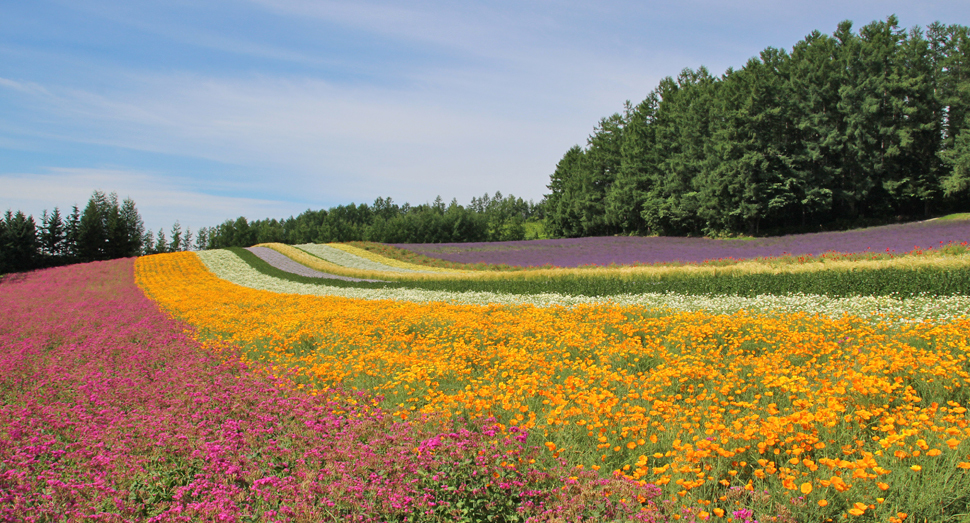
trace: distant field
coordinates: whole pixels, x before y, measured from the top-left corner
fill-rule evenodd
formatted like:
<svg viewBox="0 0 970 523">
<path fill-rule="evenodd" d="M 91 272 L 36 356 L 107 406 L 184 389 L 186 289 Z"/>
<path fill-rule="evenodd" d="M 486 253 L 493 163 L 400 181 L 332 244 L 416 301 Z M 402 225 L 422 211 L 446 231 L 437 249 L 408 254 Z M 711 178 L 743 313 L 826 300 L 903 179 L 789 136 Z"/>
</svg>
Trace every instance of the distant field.
<svg viewBox="0 0 970 523">
<path fill-rule="evenodd" d="M 828 232 L 764 238 L 722 239 L 672 237 L 606 237 L 483 243 L 401 244 L 394 246 L 433 258 L 460 263 L 504 264 L 514 266 L 532 266 L 553 265 L 563 267 L 594 265 L 681 262 L 697 262 L 727 258 L 744 259 L 790 255 L 817 255 L 832 251 L 845 253 L 872 252 L 907 252 L 917 248 L 939 247 L 941 243 L 970 241 L 970 220 L 964 218 L 965 214 L 929 221 L 877 227 L 841 232 Z"/>
</svg>

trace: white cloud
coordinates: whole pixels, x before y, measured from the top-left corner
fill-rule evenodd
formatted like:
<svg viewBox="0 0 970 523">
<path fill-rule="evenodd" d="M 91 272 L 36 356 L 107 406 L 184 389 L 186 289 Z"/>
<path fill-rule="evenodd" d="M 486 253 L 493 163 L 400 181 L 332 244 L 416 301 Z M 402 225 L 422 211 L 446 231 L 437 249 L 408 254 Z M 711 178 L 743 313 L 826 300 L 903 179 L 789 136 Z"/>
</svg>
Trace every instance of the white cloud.
<svg viewBox="0 0 970 523">
<path fill-rule="evenodd" d="M 0 148 L 30 153 L 35 166 L 16 170 L 46 174 L 0 174 L 5 198 L 17 193 L 11 179 L 72 180 L 75 197 L 67 198 L 29 186 L 32 204 L 1 204 L 26 210 L 85 202 L 94 187 L 124 193 L 126 187 L 154 187 L 134 197 L 147 220 L 150 204 L 168 194 L 166 203 L 156 205 L 160 225 L 201 213 L 197 225 L 211 225 L 242 214 L 255 219 L 390 195 L 398 202 L 422 203 L 439 195 L 466 203 L 471 196 L 496 190 L 538 200 L 557 161 L 572 144 L 583 143 L 599 119 L 621 109 L 624 100 L 639 101 L 665 76 L 704 64 L 716 75 L 729 66 L 738 67 L 767 45 L 789 47 L 814 28 L 830 33 L 841 18 L 854 18 L 859 26 L 908 4 L 865 1 L 849 5 L 826 0 L 823 4 L 697 0 L 688 3 L 523 1 L 482 3 L 357 1 L 253 0 L 249 3 L 149 4 L 96 0 L 76 8 L 85 20 L 99 17 L 136 32 L 139 38 L 158 37 L 159 49 L 171 43 L 174 55 L 144 51 L 159 63 L 122 52 L 125 41 L 105 37 L 104 51 L 42 50 L 38 47 L 0 47 L 5 63 L 40 63 L 36 75 L 5 67 L 0 78 L 0 106 L 17 118 L 0 118 Z M 56 156 L 65 142 L 72 149 L 105 150 L 60 166 L 116 166 L 112 169 L 54 169 L 56 163 L 37 164 L 47 146 Z M 192 182 L 170 165 L 151 165 L 158 155 L 194 166 Z M 953 11 L 956 22 L 967 8 L 943 1 L 934 8 Z M 130 151 L 161 153 L 132 163 Z M 294 212 L 282 201 L 305 201 Z M 908 20 L 901 11 L 901 22 L 908 26 L 926 21 Z M 223 14 L 242 26 L 220 23 Z M 246 201 L 226 194 L 251 196 Z M 225 168 L 206 171 L 214 163 Z"/>
<path fill-rule="evenodd" d="M 559 155 L 580 137 L 571 138 L 565 110 L 539 118 L 496 110 L 494 102 L 477 97 L 487 80 L 473 72 L 461 77 L 428 79 L 436 85 L 425 92 L 369 87 L 348 87 L 318 80 L 265 78 L 219 79 L 188 75 L 144 77 L 110 94 L 67 89 L 58 96 L 66 101 L 54 105 L 36 99 L 43 109 L 69 123 L 61 133 L 79 141 L 205 159 L 242 166 L 273 185 L 277 194 L 299 195 L 336 193 L 360 201 L 354 194 L 371 193 L 367 198 L 390 194 L 399 201 L 431 199 L 438 194 L 466 199 L 494 189 L 538 198 Z M 459 82 L 466 88 L 448 88 Z M 389 189 L 373 193 L 375 186 Z"/>
<path fill-rule="evenodd" d="M 23 93 L 31 95 L 49 95 L 46 89 L 36 83 L 28 82 L 22 82 L 0 77 L 0 87 L 11 89 Z"/>
</svg>

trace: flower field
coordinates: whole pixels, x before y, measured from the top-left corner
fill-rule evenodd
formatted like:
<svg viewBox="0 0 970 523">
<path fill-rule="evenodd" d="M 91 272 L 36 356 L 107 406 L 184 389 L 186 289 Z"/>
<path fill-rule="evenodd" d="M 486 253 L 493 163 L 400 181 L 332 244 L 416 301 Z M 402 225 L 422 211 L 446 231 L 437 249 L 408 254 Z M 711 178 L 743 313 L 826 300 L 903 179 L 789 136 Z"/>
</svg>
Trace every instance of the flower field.
<svg viewBox="0 0 970 523">
<path fill-rule="evenodd" d="M 660 520 L 819 521 L 853 518 L 862 521 L 960 521 L 970 510 L 970 430 L 966 413 L 970 383 L 970 323 L 965 296 L 877 297 L 832 298 L 819 295 L 732 296 L 674 295 L 643 296 L 521 295 L 459 291 L 433 291 L 406 287 L 348 288 L 290 280 L 261 272 L 228 250 L 141 258 L 135 267 L 140 287 L 166 310 L 194 326 L 200 339 L 231 342 L 248 364 L 286 374 L 298 389 L 313 395 L 334 387 L 379 394 L 379 408 L 401 420 L 429 417 L 457 424 L 494 416 L 502 431 L 528 434 L 527 444 L 545 448 L 545 458 L 563 460 L 576 471 L 594 471 L 606 479 L 616 474 L 661 491 L 656 500 L 642 499 L 645 511 Z M 965 264 L 963 253 L 955 253 L 945 263 Z"/>
<path fill-rule="evenodd" d="M 613 237 L 478 243 L 402 244 L 395 246 L 404 250 L 451 262 L 501 264 L 520 266 L 540 266 L 549 264 L 564 267 L 591 265 L 679 262 L 699 262 L 724 258 L 741 259 L 785 256 L 818 256 L 826 252 L 861 253 L 907 252 L 916 247 L 926 249 L 950 242 L 957 243 L 970 241 L 970 220 L 963 219 L 941 220 L 883 226 L 851 231 L 792 235 L 766 238 L 725 239 L 666 237 Z"/>
<path fill-rule="evenodd" d="M 34 272 L 0 279 L 0 396 L 0 521 L 623 521 L 963 521 L 970 512 L 970 289 L 960 286 L 970 262 L 966 246 L 947 241 L 943 247 L 895 255 L 736 260 L 729 263 L 503 271 L 429 268 L 352 245 L 273 246 L 256 254 L 242 249 L 167 254 Z M 631 285 L 682 280 L 687 292 L 591 292 L 599 284 L 626 279 Z M 827 278 L 858 289 L 844 293 L 791 293 L 794 273 L 823 288 Z M 870 276 L 901 289 L 927 287 L 937 292 L 864 293 Z M 704 279 L 734 281 L 735 295 L 695 291 Z M 746 293 L 742 285 L 760 285 L 778 292 Z"/>
<path fill-rule="evenodd" d="M 461 424 L 415 416 L 405 421 L 380 408 L 375 395 L 317 387 L 311 394 L 290 380 L 288 373 L 245 363 L 235 347 L 219 342 L 201 344 L 196 329 L 161 312 L 135 284 L 131 259 L 80 265 L 5 277 L 0 283 L 0 516 L 2 522 L 147 521 L 155 522 L 484 521 L 495 515 L 503 522 L 529 518 L 534 521 L 629 519 L 655 522 L 655 511 L 641 512 L 639 500 L 653 500 L 658 490 L 621 477 L 605 477 L 569 469 L 527 442 L 524 432 L 504 429 L 488 420 Z M 177 264 L 195 257 L 184 254 L 144 258 Z M 156 275 L 168 280 L 179 272 Z"/>
</svg>

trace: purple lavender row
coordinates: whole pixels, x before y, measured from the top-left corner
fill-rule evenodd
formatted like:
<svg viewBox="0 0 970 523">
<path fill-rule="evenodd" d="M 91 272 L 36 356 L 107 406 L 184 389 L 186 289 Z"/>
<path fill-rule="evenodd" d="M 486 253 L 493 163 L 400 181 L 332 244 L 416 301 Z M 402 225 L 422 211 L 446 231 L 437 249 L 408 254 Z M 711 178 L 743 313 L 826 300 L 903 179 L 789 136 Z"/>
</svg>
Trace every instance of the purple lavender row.
<svg viewBox="0 0 970 523">
<path fill-rule="evenodd" d="M 270 248 L 264 247 L 250 247 L 246 249 L 276 268 L 297 275 L 314 278 L 323 278 L 357 282 L 378 282 L 382 280 L 356 278 L 331 274 L 318 271 L 305 266 Z"/>
<path fill-rule="evenodd" d="M 264 367 L 246 367 L 233 347 L 203 348 L 187 334 L 191 328 L 166 316 L 134 285 L 132 259 L 62 267 L 0 279 L 0 522 L 81 521 L 122 522 L 259 521 L 446 521 L 459 514 L 455 506 L 460 499 L 479 499 L 483 506 L 505 506 L 508 499 L 522 500 L 518 508 L 543 520 L 576 520 L 575 515 L 593 509 L 611 519 L 648 518 L 651 512 L 637 513 L 640 505 L 625 505 L 599 495 L 591 502 L 570 490 L 622 492 L 629 499 L 657 496 L 658 488 L 582 474 L 578 485 L 566 480 L 565 466 L 548 472 L 528 465 L 513 469 L 503 466 L 510 456 L 542 460 L 537 448 L 525 446 L 526 434 L 515 429 L 503 434 L 487 423 L 470 424 L 471 430 L 416 422 L 402 422 L 377 407 L 375 398 L 356 392 L 353 403 L 327 390 L 320 397 L 296 390 L 285 376 L 273 378 Z"/>
<path fill-rule="evenodd" d="M 679 262 L 700 262 L 727 258 L 744 259 L 790 255 L 818 255 L 833 251 L 844 253 L 879 252 L 907 253 L 917 247 L 925 249 L 940 246 L 949 242 L 958 243 L 970 241 L 970 220 L 954 221 L 933 221 L 885 226 L 844 232 L 830 232 L 749 239 L 724 239 L 665 237 L 609 237 L 482 243 L 392 244 L 398 247 L 439 259 L 463 263 L 506 264 L 516 266 L 532 266 L 553 265 L 563 267 L 591 265 Z"/>
</svg>

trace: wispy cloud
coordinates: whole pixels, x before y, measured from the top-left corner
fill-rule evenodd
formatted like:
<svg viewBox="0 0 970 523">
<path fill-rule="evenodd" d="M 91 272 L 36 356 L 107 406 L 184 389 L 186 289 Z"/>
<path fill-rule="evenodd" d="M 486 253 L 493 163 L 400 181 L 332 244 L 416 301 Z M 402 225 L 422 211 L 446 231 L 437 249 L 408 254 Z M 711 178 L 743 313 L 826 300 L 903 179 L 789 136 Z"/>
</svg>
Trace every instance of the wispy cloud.
<svg viewBox="0 0 970 523">
<path fill-rule="evenodd" d="M 22 82 L 0 77 L 0 87 L 13 90 L 24 94 L 38 96 L 50 96 L 50 93 L 41 85 L 31 82 Z"/>
<path fill-rule="evenodd" d="M 165 3 L 113 0 L 39 0 L 0 6 L 0 16 L 17 22 L 0 40 L 0 170 L 5 190 L 0 193 L 0 208 L 20 205 L 6 185 L 10 180 L 65 176 L 79 186 L 77 199 L 86 200 L 98 179 L 91 173 L 113 173 L 96 186 L 121 193 L 133 179 L 181 194 L 175 201 L 201 203 L 197 218 L 190 218 L 191 206 L 157 205 L 183 221 L 214 224 L 241 214 L 259 216 L 263 209 L 317 208 L 387 196 L 414 203 L 455 196 L 463 203 L 487 190 L 540 199 L 557 161 L 572 144 L 583 143 L 599 119 L 621 109 L 624 100 L 640 101 L 666 75 L 676 75 L 682 68 L 707 65 L 714 74 L 743 63 L 766 46 L 789 47 L 813 29 L 830 32 L 841 19 L 851 18 L 861 25 L 895 12 L 906 26 L 941 19 L 952 24 L 970 18 L 970 5 L 953 0 L 913 3 L 899 0 L 846 2 L 780 3 L 763 0 L 660 2 L 501 1 L 496 2 L 257 0 L 247 2 Z M 36 185 L 9 185 L 31 191 L 34 211 L 46 193 L 52 197 L 39 208 L 68 203 Z M 201 204 L 208 195 L 222 199 L 218 205 Z M 251 200 L 252 213 L 235 205 Z"/>
<path fill-rule="evenodd" d="M 568 138 L 562 119 L 554 116 L 539 120 L 495 111 L 477 104 L 474 96 L 458 96 L 437 90 L 428 93 L 341 86 L 318 80 L 252 79 L 218 79 L 181 75 L 141 79 L 128 89 L 105 94 L 71 90 L 58 94 L 71 102 L 45 106 L 50 114 L 65 120 L 79 141 L 171 154 L 186 155 L 249 167 L 256 178 L 284 172 L 291 188 L 277 187 L 278 194 L 344 192 L 349 199 L 375 185 L 405 192 L 393 195 L 399 199 L 434 198 L 434 192 L 466 198 L 490 190 L 538 193 Z M 535 162 L 536 151 L 545 148 L 546 156 Z M 532 186 L 514 180 L 534 179 Z"/>
</svg>

